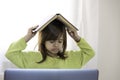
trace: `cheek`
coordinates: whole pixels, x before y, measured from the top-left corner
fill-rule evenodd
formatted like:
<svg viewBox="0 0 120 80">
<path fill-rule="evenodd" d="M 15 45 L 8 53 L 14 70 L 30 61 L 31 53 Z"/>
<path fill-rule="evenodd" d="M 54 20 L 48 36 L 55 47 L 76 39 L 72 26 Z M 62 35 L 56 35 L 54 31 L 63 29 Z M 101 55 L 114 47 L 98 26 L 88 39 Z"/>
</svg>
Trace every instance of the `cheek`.
<svg viewBox="0 0 120 80">
<path fill-rule="evenodd" d="M 63 50 L 63 44 L 59 44 L 58 48 L 61 50 L 62 48 Z"/>
<path fill-rule="evenodd" d="M 59 47 L 62 47 L 63 45 L 64 44 L 59 44 Z"/>
<path fill-rule="evenodd" d="M 45 43 L 45 46 L 47 50 L 50 50 L 52 46 L 51 44 L 47 43 Z"/>
</svg>

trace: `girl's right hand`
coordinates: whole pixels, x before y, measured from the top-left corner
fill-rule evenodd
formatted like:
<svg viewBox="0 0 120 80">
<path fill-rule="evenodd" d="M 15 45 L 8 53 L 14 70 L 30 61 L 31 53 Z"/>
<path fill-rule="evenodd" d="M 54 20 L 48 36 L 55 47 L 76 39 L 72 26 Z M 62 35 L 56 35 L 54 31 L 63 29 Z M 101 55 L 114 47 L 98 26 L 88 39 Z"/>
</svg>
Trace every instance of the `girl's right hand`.
<svg viewBox="0 0 120 80">
<path fill-rule="evenodd" d="M 33 32 L 33 30 L 34 30 L 40 25 L 35 25 L 37 26 L 34 26 L 30 28 L 29 28 L 27 33 L 24 37 L 25 41 L 27 42 L 33 37 L 34 37 L 37 32 Z"/>
</svg>

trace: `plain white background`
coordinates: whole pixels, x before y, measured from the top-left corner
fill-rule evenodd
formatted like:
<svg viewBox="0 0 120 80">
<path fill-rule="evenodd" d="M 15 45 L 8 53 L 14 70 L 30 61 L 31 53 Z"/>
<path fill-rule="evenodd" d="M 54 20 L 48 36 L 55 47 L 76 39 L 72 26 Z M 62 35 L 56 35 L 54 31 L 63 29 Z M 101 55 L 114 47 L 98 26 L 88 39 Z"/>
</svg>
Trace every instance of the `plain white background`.
<svg viewBox="0 0 120 80">
<path fill-rule="evenodd" d="M 99 40 L 98 44 L 99 42 L 98 53 L 98 67 L 100 71 L 100 80 L 120 80 L 120 61 L 119 63 L 120 59 L 120 34 L 119 36 L 120 32 L 120 0 L 99 0 Z"/>
</svg>

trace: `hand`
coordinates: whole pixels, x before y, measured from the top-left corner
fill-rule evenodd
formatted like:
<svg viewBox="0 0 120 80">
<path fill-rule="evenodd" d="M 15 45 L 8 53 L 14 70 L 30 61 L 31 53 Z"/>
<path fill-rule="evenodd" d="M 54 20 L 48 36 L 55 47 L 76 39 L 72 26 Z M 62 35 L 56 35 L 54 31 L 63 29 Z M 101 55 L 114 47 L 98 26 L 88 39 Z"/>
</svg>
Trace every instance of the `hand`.
<svg viewBox="0 0 120 80">
<path fill-rule="evenodd" d="M 73 29 L 67 28 L 67 31 L 70 36 L 77 42 L 81 41 L 80 40 L 80 37 L 77 32 L 77 30 Z"/>
<path fill-rule="evenodd" d="M 37 32 L 33 32 L 33 30 L 37 28 L 39 25 L 35 25 L 37 26 L 34 26 L 28 29 L 28 31 L 24 38 L 27 43 L 32 37 L 34 37 Z"/>
</svg>

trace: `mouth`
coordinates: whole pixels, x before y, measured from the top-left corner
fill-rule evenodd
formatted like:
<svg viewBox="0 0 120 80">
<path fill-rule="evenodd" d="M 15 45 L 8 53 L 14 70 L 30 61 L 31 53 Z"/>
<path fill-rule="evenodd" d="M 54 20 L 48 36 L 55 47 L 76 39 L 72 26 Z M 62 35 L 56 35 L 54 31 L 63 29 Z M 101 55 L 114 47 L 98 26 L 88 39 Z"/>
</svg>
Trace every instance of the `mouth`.
<svg viewBox="0 0 120 80">
<path fill-rule="evenodd" d="M 53 51 L 59 51 L 59 49 L 55 48 L 53 49 L 51 50 Z"/>
<path fill-rule="evenodd" d="M 55 53 L 59 52 L 59 49 L 58 48 L 54 48 L 50 50 Z"/>
</svg>

